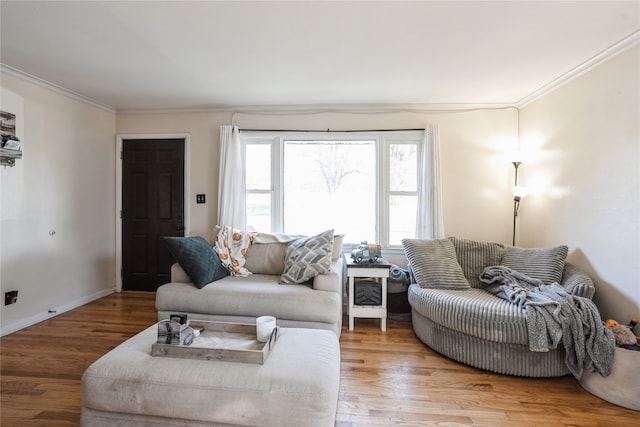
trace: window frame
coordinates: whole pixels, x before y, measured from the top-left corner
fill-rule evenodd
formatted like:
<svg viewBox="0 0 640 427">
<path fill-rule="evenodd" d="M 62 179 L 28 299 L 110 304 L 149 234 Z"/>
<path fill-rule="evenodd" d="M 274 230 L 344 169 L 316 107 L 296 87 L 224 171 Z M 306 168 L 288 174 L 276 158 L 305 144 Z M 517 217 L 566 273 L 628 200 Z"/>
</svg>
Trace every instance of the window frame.
<svg viewBox="0 0 640 427">
<path fill-rule="evenodd" d="M 376 163 L 375 167 L 376 181 L 375 201 L 376 211 L 375 232 L 378 243 L 387 248 L 399 248 L 400 244 L 390 245 L 390 209 L 389 201 L 392 196 L 416 196 L 417 205 L 420 201 L 419 188 L 419 178 L 424 172 L 424 166 L 422 161 L 424 146 L 424 131 L 407 131 L 336 132 L 316 132 L 270 131 L 241 131 L 240 138 L 242 145 L 243 160 L 246 160 L 247 145 L 260 145 L 269 144 L 271 148 L 271 188 L 267 190 L 253 190 L 246 187 L 246 195 L 255 194 L 271 194 L 271 232 L 284 232 L 284 196 L 283 192 L 284 172 L 284 148 L 286 140 L 307 141 L 374 141 Z M 416 183 L 414 191 L 408 191 L 390 190 L 390 148 L 392 144 L 416 144 Z M 355 244 L 359 243 L 345 241 L 344 244 Z"/>
</svg>

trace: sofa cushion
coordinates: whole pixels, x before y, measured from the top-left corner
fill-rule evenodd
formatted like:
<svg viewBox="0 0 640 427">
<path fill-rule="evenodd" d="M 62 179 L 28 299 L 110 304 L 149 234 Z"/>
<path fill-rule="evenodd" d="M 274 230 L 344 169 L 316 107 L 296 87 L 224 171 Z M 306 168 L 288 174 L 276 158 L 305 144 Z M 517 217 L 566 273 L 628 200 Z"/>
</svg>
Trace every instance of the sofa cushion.
<svg viewBox="0 0 640 427">
<path fill-rule="evenodd" d="M 299 239 L 292 242 L 288 245 L 285 255 L 285 267 L 281 277 L 281 283 L 289 284 L 292 283 L 303 283 L 320 274 L 327 273 L 330 269 L 333 244 L 333 230 L 328 230 L 319 234 L 312 236 Z"/>
<path fill-rule="evenodd" d="M 455 248 L 456 256 L 465 277 L 473 288 L 483 288 L 483 285 L 479 278 L 485 267 L 497 265 L 501 264 L 504 252 L 504 245 L 498 243 L 472 240 L 453 237 L 449 237 Z"/>
<path fill-rule="evenodd" d="M 462 292 L 457 290 L 439 289 L 425 289 L 414 284 L 409 287 L 408 294 L 408 299 L 413 310 L 437 324 L 464 334 L 495 342 L 528 345 L 528 332 L 524 313 L 520 308 L 481 289 L 472 288 Z"/>
<path fill-rule="evenodd" d="M 277 318 L 308 322 L 335 324 L 340 322 L 342 315 L 342 302 L 340 293 L 316 291 L 309 286 L 297 284 L 283 285 L 279 283 L 279 275 L 269 275 L 253 274 L 247 277 L 237 276 L 229 276 L 209 284 L 199 290 L 189 283 L 170 283 L 160 286 L 156 294 L 156 307 L 158 311 L 169 311 L 177 313 L 192 313 L 190 318 L 199 319 L 198 313 L 208 315 L 253 318 L 264 315 L 271 315 Z"/>
<path fill-rule="evenodd" d="M 260 274 L 270 274 L 281 275 L 284 270 L 284 259 L 287 247 L 289 243 L 306 236 L 298 235 L 289 235 L 281 233 L 256 232 L 252 243 L 248 249 L 245 258 L 245 268 L 253 273 Z"/>
<path fill-rule="evenodd" d="M 284 260 L 288 244 L 279 242 L 269 243 L 258 243 L 254 242 L 248 249 L 245 259 L 245 268 L 251 272 L 257 274 L 264 274 L 281 275 L 284 270 Z"/>
<path fill-rule="evenodd" d="M 551 248 L 532 248 L 506 247 L 502 264 L 514 270 L 524 274 L 532 278 L 540 280 L 546 284 L 556 283 L 560 284 L 562 277 L 565 261 L 569 248 L 565 245 Z"/>
<path fill-rule="evenodd" d="M 466 279 L 456 257 L 456 253 L 452 242 L 447 239 L 436 239 L 432 240 L 416 239 L 405 239 L 402 240 L 402 245 L 418 284 L 422 287 L 427 288 L 460 289 L 467 289 L 471 287 Z"/>
<path fill-rule="evenodd" d="M 197 236 L 193 237 L 165 237 L 164 239 L 170 252 L 178 263 L 188 275 L 191 279 L 196 287 L 201 288 L 209 283 L 220 279 L 229 275 L 228 271 L 222 264 L 217 254 L 204 238 Z"/>
<path fill-rule="evenodd" d="M 259 232 L 255 235 L 253 243 L 247 254 L 247 263 L 253 265 L 257 262 L 253 256 L 251 254 L 251 249 L 255 247 L 259 244 L 285 244 L 285 248 L 286 250 L 286 245 L 294 241 L 308 236 L 300 235 L 289 235 L 282 233 L 273 233 Z M 333 244 L 331 258 L 333 262 L 337 261 L 342 255 L 342 249 L 344 234 L 335 234 L 333 237 Z M 283 259 L 278 263 L 283 265 L 282 266 L 278 273 L 272 273 L 274 274 L 281 274 L 284 269 L 284 251 L 283 253 Z M 255 271 L 248 267 L 247 267 L 251 272 L 262 273 L 261 271 Z M 249 262 L 249 257 L 254 258 Z M 256 267 L 261 268 L 261 264 Z M 274 257 L 274 261 L 276 261 L 275 256 Z M 270 273 L 263 273 L 266 274 L 272 274 Z"/>
<path fill-rule="evenodd" d="M 283 233 L 275 232 L 256 232 L 253 242 L 256 243 L 283 243 L 287 244 L 291 242 L 307 236 L 301 235 L 292 235 Z"/>
</svg>

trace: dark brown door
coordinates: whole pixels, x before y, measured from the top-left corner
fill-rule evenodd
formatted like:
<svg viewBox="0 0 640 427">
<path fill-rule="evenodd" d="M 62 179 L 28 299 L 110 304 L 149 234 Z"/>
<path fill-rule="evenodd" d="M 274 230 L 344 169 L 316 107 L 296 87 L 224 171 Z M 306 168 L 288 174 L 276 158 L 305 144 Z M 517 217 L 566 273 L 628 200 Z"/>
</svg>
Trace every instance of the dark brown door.
<svg viewBox="0 0 640 427">
<path fill-rule="evenodd" d="M 184 139 L 127 139 L 123 141 L 122 190 L 122 233 L 122 281 L 124 290 L 155 291 L 160 285 L 170 281 L 170 267 L 173 260 L 163 240 L 163 236 L 184 236 Z"/>
</svg>

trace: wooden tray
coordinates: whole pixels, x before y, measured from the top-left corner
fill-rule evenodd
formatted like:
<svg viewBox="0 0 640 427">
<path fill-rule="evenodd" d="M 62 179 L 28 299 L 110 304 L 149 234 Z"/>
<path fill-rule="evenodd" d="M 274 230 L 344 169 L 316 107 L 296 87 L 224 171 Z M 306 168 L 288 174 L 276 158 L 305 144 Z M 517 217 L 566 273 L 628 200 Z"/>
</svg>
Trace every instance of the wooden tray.
<svg viewBox="0 0 640 427">
<path fill-rule="evenodd" d="M 274 330 L 268 342 L 258 342 L 256 335 L 256 325 L 209 321 L 192 320 L 187 323 L 193 328 L 202 328 L 199 336 L 195 337 L 192 344 L 188 346 L 156 343 L 152 344 L 151 356 L 204 360 L 210 360 L 260 364 L 264 364 L 277 339 L 278 327 Z"/>
</svg>

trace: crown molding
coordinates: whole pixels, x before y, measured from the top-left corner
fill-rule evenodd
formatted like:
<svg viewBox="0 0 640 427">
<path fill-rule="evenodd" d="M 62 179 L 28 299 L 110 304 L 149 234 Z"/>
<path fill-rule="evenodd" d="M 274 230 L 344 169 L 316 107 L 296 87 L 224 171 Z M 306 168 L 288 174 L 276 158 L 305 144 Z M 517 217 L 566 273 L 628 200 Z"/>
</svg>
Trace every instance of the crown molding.
<svg viewBox="0 0 640 427">
<path fill-rule="evenodd" d="M 611 46 L 560 76 L 523 98 L 515 104 L 518 109 L 520 109 L 532 102 L 548 94 L 584 74 L 628 49 L 640 43 L 640 30 L 638 30 Z"/>
<path fill-rule="evenodd" d="M 387 104 L 316 104 L 274 105 L 216 106 L 199 108 L 171 109 L 123 109 L 116 112 L 125 114 L 206 113 L 258 114 L 312 114 L 335 113 L 370 114 L 381 113 L 400 113 L 404 112 L 417 113 L 462 112 L 467 112 L 483 110 L 500 110 L 517 108 L 514 103 L 435 103 L 397 104 L 389 103 Z"/>
<path fill-rule="evenodd" d="M 500 110 L 516 108 L 514 103 L 412 103 L 359 104 L 336 104 L 254 105 L 236 106 L 228 105 L 197 108 L 143 109 L 117 109 L 65 88 L 2 63 L 0 63 L 0 72 L 4 73 L 79 101 L 112 113 L 133 114 L 159 114 L 204 113 L 261 114 L 310 114 L 333 113 L 373 114 L 378 113 L 395 113 L 408 112 L 413 113 L 466 112 L 484 110 Z"/>
<path fill-rule="evenodd" d="M 63 87 L 47 81 L 2 63 L 0 63 L 0 72 L 31 83 L 75 100 L 92 106 L 115 114 L 116 110 L 110 106 L 96 101 L 90 98 L 77 93 Z"/>
</svg>

